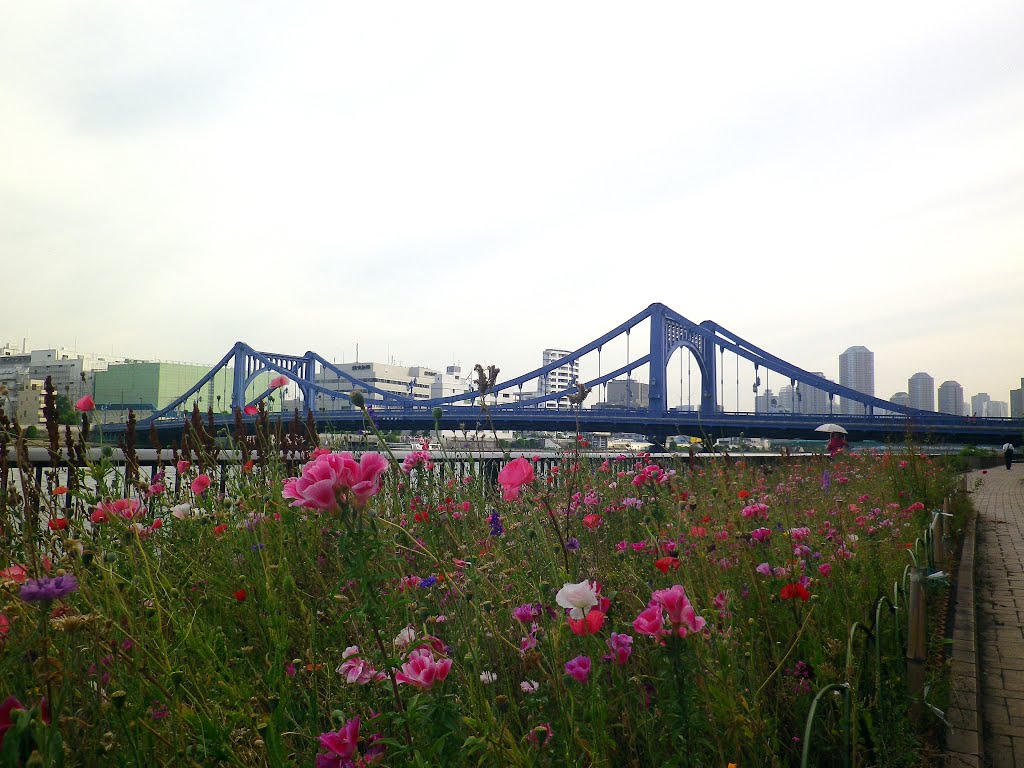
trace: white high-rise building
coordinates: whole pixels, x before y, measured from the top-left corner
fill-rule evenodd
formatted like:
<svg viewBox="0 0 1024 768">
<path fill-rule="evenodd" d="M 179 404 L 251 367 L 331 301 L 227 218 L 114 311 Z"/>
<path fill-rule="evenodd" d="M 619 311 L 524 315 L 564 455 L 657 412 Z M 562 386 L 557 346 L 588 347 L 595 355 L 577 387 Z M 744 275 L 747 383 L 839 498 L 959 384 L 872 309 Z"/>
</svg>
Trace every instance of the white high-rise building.
<svg viewBox="0 0 1024 768">
<path fill-rule="evenodd" d="M 963 415 L 962 411 L 963 407 L 963 390 L 961 385 L 955 381 L 950 380 L 942 383 L 938 389 L 938 412 L 953 415 Z"/>
<path fill-rule="evenodd" d="M 934 378 L 924 372 L 918 372 L 911 376 L 908 382 L 908 390 L 910 398 L 909 406 L 913 408 L 930 411 L 935 411 L 935 391 Z"/>
<path fill-rule="evenodd" d="M 579 363 L 577 359 L 553 369 L 539 379 L 538 395 L 542 396 L 566 390 L 575 384 L 579 376 Z M 572 353 L 570 351 L 555 349 L 544 349 L 542 366 L 547 366 Z M 543 403 L 542 407 L 550 409 L 569 409 L 571 405 L 566 396 L 555 400 L 550 400 Z"/>
<path fill-rule="evenodd" d="M 874 353 L 862 346 L 855 346 L 847 349 L 839 358 L 840 368 L 840 384 L 867 395 L 874 396 Z M 841 412 L 845 414 L 862 414 L 867 413 L 867 406 L 847 398 L 841 398 Z"/>
<path fill-rule="evenodd" d="M 972 395 L 969 415 L 976 416 L 985 416 L 987 410 L 986 405 L 991 399 L 987 393 L 980 393 L 973 396 Z"/>
<path fill-rule="evenodd" d="M 1007 418 L 1009 414 L 1009 409 L 1007 401 L 998 401 L 990 400 L 985 405 L 985 410 L 981 415 L 993 418 Z"/>
</svg>

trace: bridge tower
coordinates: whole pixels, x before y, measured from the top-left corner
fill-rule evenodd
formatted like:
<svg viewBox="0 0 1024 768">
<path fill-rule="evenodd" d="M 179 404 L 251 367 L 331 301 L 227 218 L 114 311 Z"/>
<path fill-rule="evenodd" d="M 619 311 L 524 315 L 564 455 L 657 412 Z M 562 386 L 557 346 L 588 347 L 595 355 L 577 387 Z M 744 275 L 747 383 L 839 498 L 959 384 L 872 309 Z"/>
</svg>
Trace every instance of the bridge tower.
<svg viewBox="0 0 1024 768">
<path fill-rule="evenodd" d="M 684 347 L 694 355 L 701 373 L 702 381 L 700 405 L 700 413 L 704 416 L 713 416 L 717 411 L 716 367 L 714 338 L 715 326 L 709 320 L 697 326 L 661 304 L 653 304 L 650 313 L 649 412 L 652 416 L 664 416 L 668 411 L 667 374 L 668 362 L 675 350 Z"/>
</svg>

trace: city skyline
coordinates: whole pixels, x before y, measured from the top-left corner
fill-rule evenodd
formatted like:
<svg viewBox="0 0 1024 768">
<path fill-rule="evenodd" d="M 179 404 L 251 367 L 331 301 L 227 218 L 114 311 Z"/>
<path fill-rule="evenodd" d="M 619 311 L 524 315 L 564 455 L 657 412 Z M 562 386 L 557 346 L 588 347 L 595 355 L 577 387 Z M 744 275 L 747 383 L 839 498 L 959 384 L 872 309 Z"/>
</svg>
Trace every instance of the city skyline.
<svg viewBox="0 0 1024 768">
<path fill-rule="evenodd" d="M 937 412 L 942 410 L 938 400 L 940 388 L 935 378 L 926 371 L 920 371 L 907 377 L 904 388 L 889 392 L 883 391 L 865 392 L 883 400 L 889 400 L 895 395 L 907 395 L 905 404 Z M 875 373 L 873 352 L 862 345 L 857 345 L 836 356 L 837 364 L 834 373 L 802 365 L 798 360 L 788 361 L 814 374 L 842 384 L 842 357 L 853 353 L 855 362 L 853 368 L 863 365 L 862 360 L 868 362 L 869 378 L 874 379 Z M 395 365 L 435 369 L 439 372 L 449 368 L 449 373 L 453 364 L 462 367 L 463 375 L 468 379 L 472 378 L 471 370 L 473 363 L 457 360 L 439 364 L 431 360 L 426 361 L 390 355 L 388 359 L 377 360 L 360 355 L 360 361 L 384 366 Z M 993 396 L 992 390 L 972 391 L 962 386 L 958 380 L 943 379 L 943 383 L 957 384 L 961 386 L 962 404 L 969 408 L 979 396 L 985 396 L 991 401 L 1000 402 L 1007 407 L 1010 400 L 1010 391 L 1017 388 L 1021 380 L 1019 376 L 1015 381 L 1011 382 L 1005 393 L 997 390 Z M 773 394 L 780 398 L 780 405 L 789 403 L 789 385 L 781 382 L 786 381 L 775 376 L 760 388 L 758 397 L 762 396 L 770 383 Z M 186 361 L 171 361 L 145 356 L 126 358 L 129 362 L 157 362 L 178 364 L 212 366 L 213 361 L 190 360 Z M 734 406 L 735 389 L 729 390 L 732 382 L 728 377 L 724 377 L 723 382 L 724 387 L 720 396 L 727 411 Z M 96 355 L 86 350 L 75 350 L 71 347 L 61 344 L 34 348 L 24 340 L 27 352 L 53 349 L 69 351 L 75 351 L 80 355 Z M 498 379 L 499 383 L 541 367 L 535 360 L 533 365 L 523 370 L 505 371 Z M 556 359 L 555 354 L 569 353 L 569 349 L 561 350 L 545 348 L 540 361 L 543 365 Z M 3 366 L 2 350 L 14 350 L 20 353 L 22 347 L 0 338 L 0 367 Z M 581 370 L 578 364 L 573 367 L 582 380 L 592 377 L 596 372 L 585 367 Z M 753 393 L 747 396 L 745 392 L 741 399 L 752 411 L 756 410 Z M 847 413 L 840 398 L 836 400 L 835 411 L 837 415 Z M 679 392 L 674 390 L 669 406 L 683 405 L 683 401 L 674 399 L 679 397 Z M 647 374 L 645 369 L 637 369 L 637 381 L 647 382 Z M 352 360 L 339 359 L 334 361 L 350 365 L 356 361 L 354 356 Z M 569 377 L 568 366 L 563 366 L 557 371 L 566 372 L 563 378 Z M 542 380 L 537 379 L 538 389 L 545 390 L 545 384 Z M 695 375 L 699 376 L 695 360 L 692 365 Z M 120 358 L 115 351 L 112 355 L 108 353 L 105 357 Z M 673 375 L 671 362 L 668 373 L 670 381 Z M 850 374 L 856 378 L 862 374 L 858 371 Z M 808 397 L 815 399 L 815 393 L 809 392 Z M 748 373 L 753 380 L 754 374 L 752 368 Z M 850 381 L 845 384 L 850 386 L 858 382 Z M 763 368 L 759 376 L 766 378 Z M 926 395 L 929 389 L 931 394 L 930 401 Z M 898 398 L 893 402 L 903 402 L 903 398 Z M 746 383 L 740 382 L 741 392 Z M 699 401 L 699 394 L 695 391 L 694 395 Z M 685 390 L 685 386 L 681 380 L 680 385 Z M 293 349 L 284 353 L 294 353 Z M 677 350 L 676 355 L 680 354 L 681 350 Z M 283 350 L 267 350 L 277 352 Z M 923 373 L 925 378 L 919 379 Z M 626 377 L 620 377 L 624 382 Z M 920 385 L 914 384 L 920 380 Z M 860 391 L 864 391 L 855 386 Z"/>
<path fill-rule="evenodd" d="M 887 400 L 918 370 L 1003 401 L 1023 373 L 1024 338 L 1006 331 L 1024 321 L 1024 185 L 1024 48 L 1024 6 L 1005 0 L 958 6 L 867 4 L 856 13 L 819 4 L 734 8 L 657 4 L 624 12 L 591 4 L 521 5 L 515 11 L 472 4 L 254 8 L 231 0 L 215 8 L 193 2 L 130 6 L 102 0 L 85 12 L 74 2 L 10 5 L 0 32 L 0 143 L 11 155 L 0 167 L 0 244 L 6 293 L 0 341 L 166 360 L 215 362 L 239 339 L 264 349 L 300 354 L 310 348 L 337 359 L 403 360 L 424 365 L 491 363 L 516 374 L 535 368 L 539 349 L 575 348 L 657 301 L 696 321 L 712 320 L 788 361 L 838 380 L 838 353 L 861 344 L 875 354 L 875 394 Z M 748 383 L 734 397 L 752 400 Z"/>
</svg>

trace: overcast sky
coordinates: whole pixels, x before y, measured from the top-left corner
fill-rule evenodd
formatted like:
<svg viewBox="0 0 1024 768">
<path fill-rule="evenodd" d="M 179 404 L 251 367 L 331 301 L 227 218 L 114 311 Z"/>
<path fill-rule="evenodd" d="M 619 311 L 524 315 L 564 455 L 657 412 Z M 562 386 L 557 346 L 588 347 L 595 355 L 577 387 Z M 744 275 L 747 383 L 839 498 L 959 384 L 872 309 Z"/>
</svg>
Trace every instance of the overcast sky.
<svg viewBox="0 0 1024 768">
<path fill-rule="evenodd" d="M 543 347 L 578 347 L 656 301 L 696 321 L 710 319 L 799 366 L 838 377 L 838 354 L 855 344 L 875 351 L 876 394 L 887 399 L 918 369 L 1005 401 L 1024 375 L 1024 9 L 1020 1 L 956 3 L 765 4 L 445 3 L 102 2 L 0 2 L 0 340 L 137 357 L 214 362 L 239 338 L 260 349 L 353 360 L 358 342 L 362 359 L 430 365 L 496 363 L 509 378 L 539 365 Z"/>
</svg>

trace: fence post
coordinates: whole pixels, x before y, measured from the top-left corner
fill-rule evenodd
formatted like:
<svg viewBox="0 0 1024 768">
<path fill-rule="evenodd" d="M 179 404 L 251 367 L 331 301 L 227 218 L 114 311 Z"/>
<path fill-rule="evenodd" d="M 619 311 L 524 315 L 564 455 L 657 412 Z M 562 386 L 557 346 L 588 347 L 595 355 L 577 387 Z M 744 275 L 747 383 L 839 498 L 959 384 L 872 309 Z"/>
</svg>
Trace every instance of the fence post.
<svg viewBox="0 0 1024 768">
<path fill-rule="evenodd" d="M 943 514 L 938 510 L 934 510 L 930 526 L 932 549 L 932 558 L 934 566 L 936 570 L 944 570 L 945 564 L 945 546 L 942 526 Z"/>
<path fill-rule="evenodd" d="M 942 532 L 943 538 L 947 541 L 951 541 L 951 532 L 952 526 L 951 524 L 952 516 L 950 512 L 950 498 L 946 497 L 943 501 L 942 512 Z"/>
<path fill-rule="evenodd" d="M 920 718 L 922 710 L 921 704 L 923 690 L 927 649 L 927 620 L 925 580 L 929 574 L 926 567 L 913 567 L 910 572 L 910 587 L 908 599 L 908 636 L 906 656 L 907 662 L 907 682 L 911 716 L 915 721 Z"/>
</svg>

